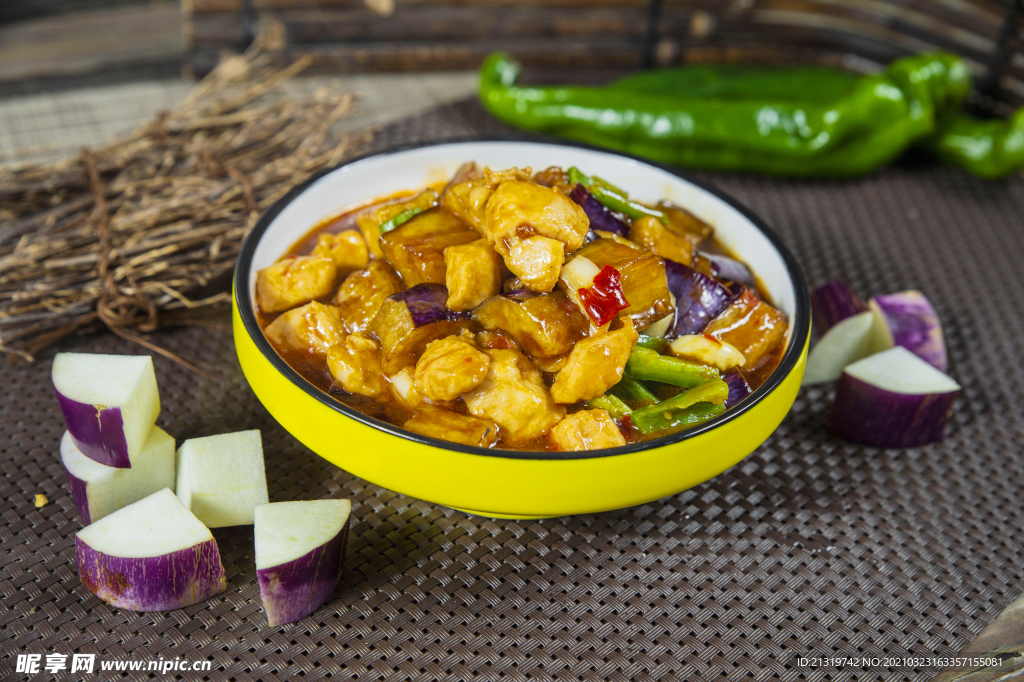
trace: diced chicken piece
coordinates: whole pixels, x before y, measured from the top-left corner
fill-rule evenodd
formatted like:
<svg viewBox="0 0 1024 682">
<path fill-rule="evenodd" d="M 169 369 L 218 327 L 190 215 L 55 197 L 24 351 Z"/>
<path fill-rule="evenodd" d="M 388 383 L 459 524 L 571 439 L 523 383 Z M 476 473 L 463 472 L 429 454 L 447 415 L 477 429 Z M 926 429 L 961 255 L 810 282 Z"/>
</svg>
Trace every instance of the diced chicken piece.
<svg viewBox="0 0 1024 682">
<path fill-rule="evenodd" d="M 498 441 L 498 425 L 491 421 L 457 413 L 440 407 L 426 405 L 417 409 L 403 425 L 405 429 L 424 436 L 471 446 L 490 448 Z"/>
<path fill-rule="evenodd" d="M 328 352 L 329 348 L 341 342 L 344 336 L 338 307 L 327 305 L 314 301 L 299 308 L 293 309 L 281 315 L 266 327 L 265 334 L 273 346 L 283 353 L 288 350 L 304 352 L 314 356 L 323 356 Z"/>
<path fill-rule="evenodd" d="M 376 396 L 386 389 L 386 382 L 381 369 L 378 343 L 373 339 L 361 333 L 350 334 L 343 342 L 330 348 L 327 357 L 327 363 L 331 374 L 341 387 L 349 393 L 371 397 Z"/>
<path fill-rule="evenodd" d="M 366 267 L 349 275 L 344 281 L 335 296 L 334 302 L 339 308 L 343 325 L 348 333 L 362 332 L 369 329 L 372 321 L 379 311 L 384 301 L 387 297 L 404 289 L 401 280 L 388 263 L 383 260 L 374 260 Z"/>
<path fill-rule="evenodd" d="M 418 215 L 381 237 L 380 246 L 386 259 L 399 273 L 407 288 L 422 283 L 445 284 L 446 278 L 445 249 L 453 245 L 469 243 L 479 238 L 478 233 L 463 222 L 452 213 L 444 208 L 436 208 Z"/>
<path fill-rule="evenodd" d="M 552 444 L 560 451 L 583 451 L 617 447 L 627 444 L 625 439 L 618 427 L 606 410 L 600 409 L 580 411 L 569 415 L 552 428 L 549 437 Z"/>
<path fill-rule="evenodd" d="M 698 218 L 688 211 L 669 202 L 662 202 L 658 203 L 657 208 L 663 211 L 668 219 L 668 229 L 677 234 L 686 237 L 695 247 L 713 234 L 713 227 Z"/>
<path fill-rule="evenodd" d="M 463 395 L 463 399 L 470 413 L 480 418 L 494 421 L 502 428 L 509 444 L 542 436 L 565 415 L 564 408 L 554 403 L 543 383 L 542 375 L 523 354 L 513 350 L 490 349 L 485 352 L 492 358 L 486 379 L 478 387 Z"/>
<path fill-rule="evenodd" d="M 544 358 L 560 356 L 567 352 L 576 338 L 570 316 L 555 295 L 545 294 L 522 300 L 518 300 L 504 296 L 496 296 L 489 299 L 473 311 L 473 318 L 487 330 L 498 331 L 510 335 L 530 356 Z"/>
<path fill-rule="evenodd" d="M 401 213 L 414 209 L 425 211 L 437 205 L 439 198 L 437 192 L 432 189 L 427 189 L 410 199 L 402 201 L 393 202 L 379 206 L 369 208 L 357 215 L 356 222 L 364 239 L 375 258 L 383 258 L 383 253 L 380 243 L 381 234 L 380 225 Z"/>
<path fill-rule="evenodd" d="M 280 312 L 320 299 L 328 297 L 334 289 L 338 274 L 337 265 L 332 258 L 315 255 L 310 256 L 288 257 L 258 272 L 256 284 L 256 299 L 260 311 L 265 314 Z"/>
<path fill-rule="evenodd" d="M 783 314 L 759 298 L 754 291 L 748 288 L 740 295 L 705 328 L 704 333 L 714 338 L 732 345 L 745 357 L 747 367 L 754 367 L 764 354 L 775 348 L 785 337 L 788 324 Z"/>
<path fill-rule="evenodd" d="M 550 358 L 531 357 L 536 367 L 543 372 L 550 373 L 556 373 L 562 369 L 566 364 L 570 355 L 567 354 Z"/>
<path fill-rule="evenodd" d="M 369 263 L 370 253 L 365 241 L 361 234 L 358 230 L 349 229 L 336 234 L 321 234 L 313 251 L 313 255 L 331 257 L 336 263 L 339 277 L 345 277 L 352 272 L 363 268 Z"/>
<path fill-rule="evenodd" d="M 564 261 L 564 252 L 579 249 L 589 229 L 589 220 L 581 207 L 557 190 L 530 182 L 510 180 L 502 183 L 487 202 L 485 235 L 503 258 L 508 269 L 522 280 L 527 289 L 543 292 L 550 291 L 557 281 L 558 271 Z"/>
<path fill-rule="evenodd" d="M 716 367 L 720 370 L 725 371 L 735 367 L 741 367 L 745 365 L 745 359 L 742 353 L 730 344 L 709 335 L 687 335 L 679 337 L 672 341 L 669 347 L 673 355 L 680 358 Z"/>
<path fill-rule="evenodd" d="M 663 260 L 651 252 L 611 239 L 597 239 L 587 244 L 576 252 L 576 256 L 588 258 L 600 269 L 607 265 L 614 267 L 620 274 L 623 294 L 630 306 L 619 312 L 619 317 L 629 317 L 636 328 L 641 329 L 673 312 L 674 307 L 669 289 Z"/>
<path fill-rule="evenodd" d="M 539 292 L 550 292 L 556 284 L 564 261 L 564 245 L 559 240 L 537 235 L 524 238 L 505 238 L 494 247 L 502 256 L 507 268 L 518 277 L 526 289 Z"/>
<path fill-rule="evenodd" d="M 570 404 L 600 396 L 622 379 L 625 365 L 638 338 L 638 334 L 627 318 L 623 327 L 617 330 L 599 333 L 575 343 L 564 367 L 559 371 L 551 388 L 551 396 L 557 403 Z"/>
<path fill-rule="evenodd" d="M 693 243 L 683 235 L 673 231 L 654 217 L 645 216 L 633 221 L 629 234 L 630 239 L 663 258 L 682 263 L 686 265 L 691 265 L 693 253 Z"/>
<path fill-rule="evenodd" d="M 416 364 L 414 388 L 418 393 L 431 400 L 449 401 L 476 387 L 485 379 L 491 359 L 460 336 L 453 336 L 429 342 Z"/>
<path fill-rule="evenodd" d="M 522 169 L 514 168 L 501 171 L 491 171 L 488 167 L 481 173 L 475 169 L 475 164 L 472 169 L 460 168 L 459 175 L 464 175 L 467 179 L 454 178 L 445 191 L 441 199 L 441 203 L 482 235 L 485 233 L 486 221 L 486 205 L 491 195 L 501 182 L 508 179 L 526 181 L 530 179 L 531 168 Z"/>
<path fill-rule="evenodd" d="M 445 281 L 449 294 L 446 306 L 453 310 L 469 310 L 481 304 L 484 300 L 501 292 L 501 288 L 506 272 L 502 259 L 486 239 L 478 239 L 471 242 L 450 246 L 444 250 L 444 261 L 446 268 Z"/>
<path fill-rule="evenodd" d="M 589 228 L 589 220 L 581 207 L 557 190 L 534 183 L 515 180 L 508 180 L 501 183 L 488 201 L 486 208 L 487 219 L 485 235 L 496 244 L 507 238 L 523 237 L 533 233 L 561 241 L 570 252 L 582 247 Z"/>
</svg>

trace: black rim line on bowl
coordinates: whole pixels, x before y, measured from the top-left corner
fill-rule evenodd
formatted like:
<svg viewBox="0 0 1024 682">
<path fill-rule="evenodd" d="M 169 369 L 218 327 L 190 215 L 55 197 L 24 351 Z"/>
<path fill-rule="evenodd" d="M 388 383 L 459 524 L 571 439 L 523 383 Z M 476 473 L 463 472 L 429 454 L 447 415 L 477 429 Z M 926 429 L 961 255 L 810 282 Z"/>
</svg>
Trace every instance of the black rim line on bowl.
<svg viewBox="0 0 1024 682">
<path fill-rule="evenodd" d="M 755 406 L 777 387 L 795 366 L 806 344 L 810 329 L 810 303 L 805 279 L 795 258 L 772 228 L 740 202 L 721 190 L 688 176 L 674 168 L 632 155 L 585 144 L 546 139 L 532 140 L 510 137 L 493 136 L 473 139 L 459 138 L 398 145 L 384 150 L 360 155 L 331 168 L 321 170 L 290 190 L 263 213 L 241 247 L 234 274 L 234 296 L 243 324 L 260 351 L 286 378 L 323 404 L 367 426 L 410 441 L 468 454 L 515 459 L 544 460 L 576 460 L 625 455 L 674 444 L 702 434 L 740 416 Z M 252 259 L 258 243 L 277 215 L 312 184 L 328 174 L 361 161 L 427 147 L 491 142 L 515 144 L 541 144 L 594 151 L 631 160 L 662 170 L 711 194 L 732 207 L 747 219 L 766 237 L 782 258 L 795 291 L 795 319 L 806 320 L 795 332 L 791 326 L 789 347 L 771 376 L 755 391 L 737 406 L 717 417 L 690 429 L 655 439 L 613 448 L 579 452 L 545 451 L 527 451 L 469 446 L 417 434 L 361 413 L 315 387 L 282 359 L 270 344 L 258 324 L 248 291 Z"/>
</svg>

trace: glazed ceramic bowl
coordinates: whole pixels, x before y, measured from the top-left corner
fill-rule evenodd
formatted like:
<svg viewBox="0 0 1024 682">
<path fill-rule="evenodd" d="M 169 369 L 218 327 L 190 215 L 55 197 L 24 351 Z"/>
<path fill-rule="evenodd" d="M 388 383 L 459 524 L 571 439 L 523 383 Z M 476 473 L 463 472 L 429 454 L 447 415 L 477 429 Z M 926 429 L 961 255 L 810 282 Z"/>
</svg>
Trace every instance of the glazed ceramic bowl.
<svg viewBox="0 0 1024 682">
<path fill-rule="evenodd" d="M 287 194 L 263 215 L 243 245 L 235 273 L 233 304 L 234 341 L 242 369 L 256 395 L 281 425 L 312 451 L 353 474 L 400 493 L 489 517 L 551 517 L 611 510 L 644 503 L 686 490 L 724 471 L 746 457 L 770 435 L 791 408 L 802 379 L 810 331 L 809 296 L 797 262 L 775 234 L 763 222 L 725 194 L 662 167 L 624 155 L 568 144 L 507 141 L 473 141 L 406 147 L 366 156 L 320 173 Z M 414 434 L 357 412 L 314 387 L 281 359 L 262 334 L 253 311 L 256 271 L 272 264 L 317 223 L 371 198 L 416 188 L 447 177 L 468 160 L 490 168 L 575 166 L 613 181 L 640 200 L 670 199 L 714 226 L 717 239 L 753 268 L 774 302 L 791 321 L 785 354 L 774 374 L 746 400 L 717 418 L 688 431 L 642 443 L 588 452 L 526 452 L 465 446 Z"/>
</svg>

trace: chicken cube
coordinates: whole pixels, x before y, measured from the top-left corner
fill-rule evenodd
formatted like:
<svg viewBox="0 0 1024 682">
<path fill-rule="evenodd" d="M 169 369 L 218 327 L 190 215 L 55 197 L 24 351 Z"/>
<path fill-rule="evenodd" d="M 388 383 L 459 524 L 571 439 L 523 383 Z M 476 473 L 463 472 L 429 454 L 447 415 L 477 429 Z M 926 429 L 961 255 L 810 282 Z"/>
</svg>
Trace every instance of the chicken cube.
<svg viewBox="0 0 1024 682">
<path fill-rule="evenodd" d="M 473 317 L 486 330 L 499 331 L 512 337 L 531 356 L 541 358 L 551 358 L 567 353 L 575 339 L 572 320 L 555 295 L 546 294 L 520 300 L 504 296 L 496 296 L 489 299 L 473 311 Z"/>
<path fill-rule="evenodd" d="M 633 221 L 629 234 L 631 240 L 663 258 L 675 261 L 690 266 L 693 256 L 693 244 L 684 236 L 672 230 L 657 219 L 650 216 L 645 216 Z"/>
<path fill-rule="evenodd" d="M 486 239 L 478 239 L 471 242 L 450 246 L 444 250 L 444 260 L 446 268 L 445 281 L 449 294 L 446 306 L 453 310 L 469 310 L 479 305 L 485 300 L 500 293 L 506 272 L 502 259 Z"/>
<path fill-rule="evenodd" d="M 333 258 L 316 255 L 287 257 L 258 272 L 256 283 L 256 299 L 260 311 L 265 314 L 280 312 L 320 299 L 329 297 L 334 288 L 338 274 L 337 266 Z"/>
<path fill-rule="evenodd" d="M 575 344 L 564 367 L 559 371 L 551 388 L 551 396 L 557 403 L 570 404 L 600 396 L 622 379 L 624 367 L 639 336 L 627 318 L 623 327 L 614 331 L 601 332 L 580 341 Z"/>
<path fill-rule="evenodd" d="M 383 258 L 383 252 L 380 243 L 381 235 L 380 225 L 404 212 L 416 209 L 424 211 L 436 206 L 439 198 L 436 191 L 428 188 L 411 199 L 400 201 L 395 201 L 366 209 L 356 216 L 356 223 L 365 241 L 375 258 Z"/>
<path fill-rule="evenodd" d="M 490 448 L 498 441 L 498 425 L 491 421 L 457 413 L 440 407 L 426 405 L 417 409 L 403 425 L 405 429 L 424 436 L 471 446 Z"/>
<path fill-rule="evenodd" d="M 485 233 L 486 221 L 486 205 L 492 194 L 501 182 L 507 179 L 526 181 L 530 179 L 531 168 L 520 169 L 514 168 L 495 172 L 486 167 L 481 174 L 474 164 L 471 166 L 467 165 L 462 167 L 442 195 L 441 203 L 482 235 Z"/>
<path fill-rule="evenodd" d="M 747 288 L 724 310 L 708 324 L 703 333 L 733 346 L 743 355 L 746 361 L 745 367 L 755 367 L 763 355 L 775 348 L 785 338 L 788 324 L 783 314 L 759 298 L 753 290 Z"/>
<path fill-rule="evenodd" d="M 370 253 L 366 243 L 358 230 L 349 229 L 336 234 L 321 234 L 318 238 L 317 243 L 313 250 L 313 255 L 331 257 L 337 265 L 339 277 L 344 277 L 352 272 L 363 268 L 369 263 Z"/>
<path fill-rule="evenodd" d="M 400 278 L 385 260 L 374 260 L 365 268 L 350 274 L 344 281 L 336 294 L 333 302 L 338 306 L 345 330 L 349 333 L 353 333 L 366 331 L 387 297 L 404 289 Z"/>
<path fill-rule="evenodd" d="M 379 356 L 379 345 L 375 340 L 361 333 L 354 333 L 345 338 L 343 342 L 331 347 L 328 352 L 327 362 L 331 375 L 346 392 L 371 397 L 376 396 L 386 389 L 386 382 L 382 372 Z"/>
<path fill-rule="evenodd" d="M 539 292 L 550 292 L 557 283 L 565 256 L 563 243 L 555 239 L 537 235 L 524 238 L 506 238 L 496 246 L 496 250 L 501 254 L 508 269 L 518 276 L 523 286 L 527 289 Z"/>
<path fill-rule="evenodd" d="M 485 379 L 491 359 L 484 353 L 478 350 L 464 338 L 455 335 L 429 342 L 416 364 L 414 376 L 414 387 L 417 392 L 428 399 L 446 401 L 454 400 L 460 395 L 476 387 Z"/>
<path fill-rule="evenodd" d="M 344 336 L 338 307 L 326 305 L 313 301 L 301 307 L 293 309 L 279 316 L 265 328 L 266 337 L 280 353 L 289 350 L 303 352 L 316 357 L 324 356 L 330 347 L 340 343 Z"/>
<path fill-rule="evenodd" d="M 626 440 L 613 419 L 605 409 L 582 410 L 567 416 L 551 429 L 549 438 L 553 446 L 562 451 L 583 451 L 617 447 L 626 444 Z"/>
<path fill-rule="evenodd" d="M 735 367 L 741 367 L 745 365 L 744 355 L 732 345 L 709 335 L 685 335 L 674 339 L 669 346 L 672 354 L 677 357 L 699 363 L 713 366 L 722 371 L 726 371 Z"/>
<path fill-rule="evenodd" d="M 534 183 L 516 180 L 506 180 L 499 185 L 487 202 L 485 234 L 495 245 L 507 238 L 523 237 L 529 234 L 539 234 L 562 242 L 570 252 L 582 247 L 589 228 L 589 219 L 581 207 L 557 190 Z"/>
<path fill-rule="evenodd" d="M 479 238 L 478 233 L 445 208 L 437 208 L 419 214 L 381 237 L 380 246 L 388 262 L 398 271 L 407 288 L 422 283 L 446 284 L 446 274 L 445 249 L 453 245 L 469 243 Z"/>
<path fill-rule="evenodd" d="M 490 349 L 485 351 L 492 358 L 487 376 L 479 386 L 462 396 L 470 413 L 477 417 L 494 421 L 502 428 L 509 444 L 542 436 L 565 415 L 564 407 L 553 402 L 543 382 L 542 375 L 522 353 L 512 350 Z"/>
<path fill-rule="evenodd" d="M 651 252 L 637 247 L 624 240 L 602 239 L 592 241 L 579 250 L 576 254 L 592 261 L 599 270 L 609 264 L 618 271 L 624 296 L 629 306 L 618 313 L 619 317 L 629 317 L 636 328 L 642 329 L 674 311 L 663 260 Z"/>
<path fill-rule="evenodd" d="M 589 220 L 581 207 L 557 190 L 530 182 L 508 180 L 500 184 L 487 202 L 485 236 L 493 243 L 509 270 L 521 279 L 526 287 L 534 291 L 547 292 L 554 287 L 566 252 L 579 249 L 589 229 Z"/>
</svg>

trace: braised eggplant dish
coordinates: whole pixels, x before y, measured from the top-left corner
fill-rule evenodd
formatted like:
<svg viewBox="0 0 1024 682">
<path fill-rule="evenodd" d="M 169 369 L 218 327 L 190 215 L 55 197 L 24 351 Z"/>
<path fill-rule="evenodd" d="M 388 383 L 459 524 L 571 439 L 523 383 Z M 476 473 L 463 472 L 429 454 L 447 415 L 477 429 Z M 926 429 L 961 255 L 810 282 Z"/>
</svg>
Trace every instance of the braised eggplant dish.
<svg viewBox="0 0 1024 682">
<path fill-rule="evenodd" d="M 584 451 L 623 446 L 692 428 L 737 405 L 767 379 L 782 358 L 789 326 L 784 314 L 772 306 L 754 273 L 715 241 L 712 227 L 671 202 L 642 203 L 608 181 L 575 168 L 490 170 L 469 162 L 444 184 L 382 198 L 317 225 L 278 261 L 257 273 L 256 295 L 259 323 L 271 345 L 291 367 L 326 394 L 363 413 L 418 434 L 465 445 L 520 450 Z"/>
</svg>

